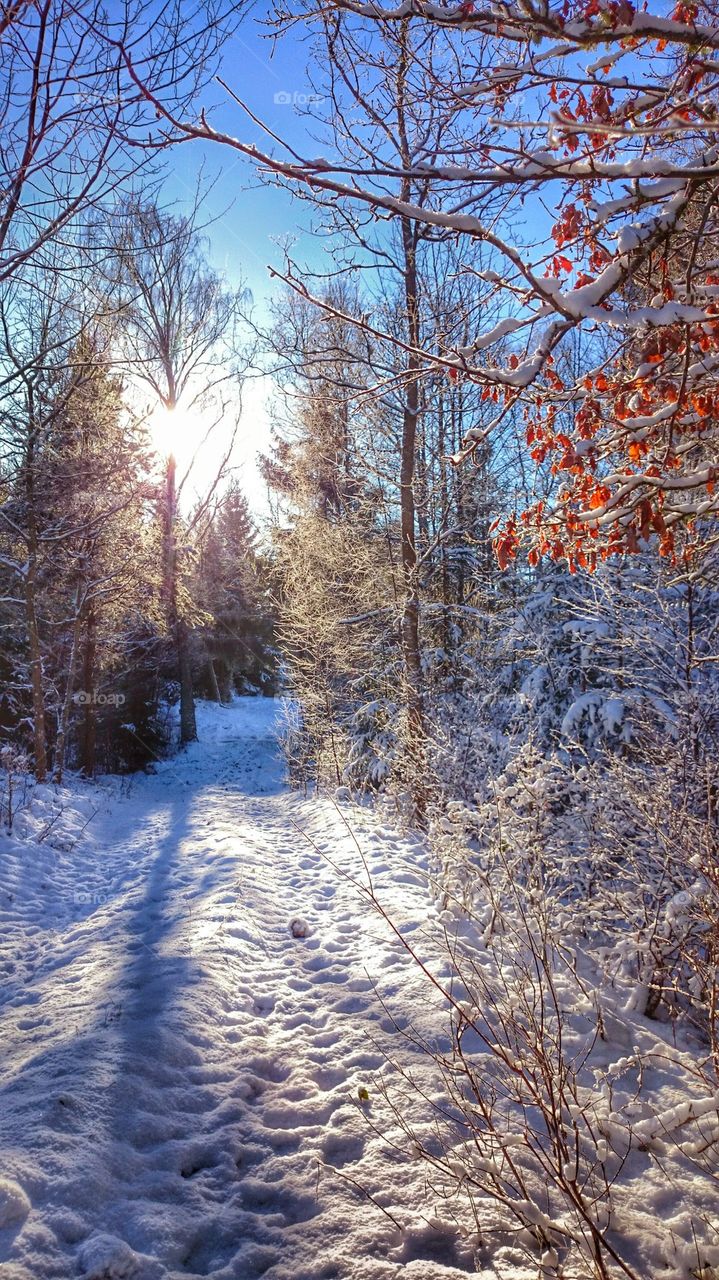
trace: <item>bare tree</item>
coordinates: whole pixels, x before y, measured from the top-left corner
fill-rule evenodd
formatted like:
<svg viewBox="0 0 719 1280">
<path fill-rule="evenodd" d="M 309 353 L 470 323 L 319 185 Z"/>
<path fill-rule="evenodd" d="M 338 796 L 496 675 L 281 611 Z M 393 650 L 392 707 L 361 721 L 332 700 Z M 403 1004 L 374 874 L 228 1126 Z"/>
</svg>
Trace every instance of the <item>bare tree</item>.
<svg viewBox="0 0 719 1280">
<path fill-rule="evenodd" d="M 115 255 L 110 264 L 109 281 L 122 317 L 120 342 L 123 360 L 139 388 L 152 394 L 157 406 L 173 412 L 181 404 L 184 414 L 196 413 L 197 439 L 193 462 L 223 422 L 232 421 L 234 428 L 218 459 L 214 479 L 193 513 L 192 526 L 202 519 L 229 461 L 239 419 L 242 374 L 247 364 L 247 353 L 242 351 L 239 326 L 248 296 L 243 289 L 230 290 L 207 264 L 197 211 L 188 217 L 174 217 L 151 205 L 133 204 L 118 211 L 115 222 Z M 163 502 L 164 594 L 168 628 L 174 640 L 181 694 L 181 740 L 184 744 L 197 738 L 189 649 L 188 625 L 180 597 L 181 544 L 177 533 L 183 524 L 180 507 L 183 488 L 192 471 L 192 462 L 178 480 L 175 457 L 167 458 Z"/>
<path fill-rule="evenodd" d="M 391 157 L 382 149 L 349 160 L 345 151 L 317 160 L 288 145 L 273 151 L 217 131 L 207 122 L 171 121 L 188 139 L 202 137 L 233 148 L 301 192 L 357 210 L 356 217 L 414 223 L 428 233 L 481 242 L 489 256 L 483 282 L 502 312 L 498 323 L 480 323 L 463 345 L 421 346 L 420 363 L 478 382 L 495 399 L 495 427 L 518 407 L 527 414 L 528 456 L 550 459 L 563 480 L 557 502 L 531 505 L 523 521 L 516 512 L 497 532 L 498 559 L 505 567 L 526 541 L 536 554 L 568 559 L 571 568 L 596 566 L 597 557 L 630 552 L 656 535 L 664 554 L 677 554 L 674 529 L 717 513 L 714 367 L 717 334 L 714 274 L 718 167 L 715 141 L 719 38 L 711 4 L 678 3 L 671 17 L 626 3 L 593 0 L 556 10 L 531 3 L 493 9 L 473 1 L 452 6 L 406 3 L 394 6 L 337 0 L 318 14 L 313 4 L 279 12 L 279 26 L 303 16 L 374 48 L 409 25 L 415 30 L 412 62 L 424 71 L 428 64 L 420 51 L 428 31 L 435 30 L 445 52 L 447 74 L 431 74 L 425 109 L 451 121 L 432 149 Z M 567 382 L 555 368 L 568 333 L 602 332 L 607 346 L 600 360 Z M 459 460 L 479 448 L 492 424 L 468 431 Z M 492 218 L 482 215 L 475 201 L 494 191 L 500 206 Z M 571 407 L 571 432 L 553 430 L 556 415 Z M 386 334 L 408 358 L 414 349 L 406 334 Z M 390 63 L 376 73 L 387 83 L 397 74 Z"/>
<path fill-rule="evenodd" d="M 240 0 L 209 0 L 191 8 L 180 0 L 122 0 L 109 11 L 96 0 L 32 0 L 4 8 L 0 48 L 3 81 L 0 91 L 0 282 L 15 274 L 57 236 L 82 238 L 77 221 L 91 211 L 113 204 L 119 191 L 138 184 L 139 176 L 152 171 L 159 153 L 176 135 L 158 124 L 157 109 L 138 88 L 138 79 L 159 104 L 185 113 L 214 68 L 217 56 L 241 9 Z"/>
</svg>

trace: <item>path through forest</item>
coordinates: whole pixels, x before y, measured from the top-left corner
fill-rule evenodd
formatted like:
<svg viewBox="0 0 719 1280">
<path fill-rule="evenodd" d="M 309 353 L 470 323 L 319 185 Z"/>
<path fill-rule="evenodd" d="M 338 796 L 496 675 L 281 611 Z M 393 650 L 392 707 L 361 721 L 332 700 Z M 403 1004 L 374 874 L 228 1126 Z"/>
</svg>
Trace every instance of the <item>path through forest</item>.
<svg viewBox="0 0 719 1280">
<path fill-rule="evenodd" d="M 451 1280 L 473 1269 L 472 1248 L 434 1214 L 423 1187 L 425 1168 L 406 1156 L 407 1146 L 380 1091 L 387 1045 L 433 1088 L 424 1056 L 395 1031 L 412 1017 L 425 1034 L 442 1036 L 445 1019 L 404 950 L 337 867 L 363 875 L 362 859 L 337 807 L 330 799 L 307 800 L 287 790 L 273 733 L 279 705 L 264 699 L 239 699 L 231 709 L 201 707 L 201 743 L 137 779 L 90 824 L 92 844 L 54 853 L 42 866 L 0 870 L 2 949 L 0 1134 L 3 1156 L 0 1184 L 0 1277 L 4 1280 L 62 1280 L 80 1274 L 95 1280 L 149 1280 L 210 1275 L 215 1280 L 382 1280 L 393 1277 Z M 378 892 L 402 930 L 420 949 L 433 947 L 421 847 L 354 813 L 352 825 Z M 418 1100 L 409 1107 L 420 1122 Z"/>
</svg>

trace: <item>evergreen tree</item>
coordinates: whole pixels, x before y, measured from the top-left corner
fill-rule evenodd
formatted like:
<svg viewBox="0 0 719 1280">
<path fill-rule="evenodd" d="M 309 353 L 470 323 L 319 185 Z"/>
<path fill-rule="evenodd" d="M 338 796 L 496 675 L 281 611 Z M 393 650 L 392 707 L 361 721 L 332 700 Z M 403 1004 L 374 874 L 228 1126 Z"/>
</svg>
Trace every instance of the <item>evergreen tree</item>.
<svg viewBox="0 0 719 1280">
<path fill-rule="evenodd" d="M 198 687 L 225 703 L 235 694 L 260 691 L 267 694 L 275 691 L 278 675 L 278 657 L 274 642 L 274 626 L 267 582 L 269 568 L 267 557 L 258 549 L 258 538 L 245 497 L 236 482 L 231 484 L 200 536 L 195 578 L 197 600 L 208 620 L 200 631 L 206 657 L 205 671 L 199 673 Z"/>
</svg>

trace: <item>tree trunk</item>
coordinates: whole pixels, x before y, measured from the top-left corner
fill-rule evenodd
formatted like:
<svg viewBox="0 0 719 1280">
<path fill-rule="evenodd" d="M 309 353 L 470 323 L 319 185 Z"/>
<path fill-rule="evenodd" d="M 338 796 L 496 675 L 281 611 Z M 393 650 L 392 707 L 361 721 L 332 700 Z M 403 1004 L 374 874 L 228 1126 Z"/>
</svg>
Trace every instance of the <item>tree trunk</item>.
<svg viewBox="0 0 719 1280">
<path fill-rule="evenodd" d="M 190 659 L 189 654 L 189 639 L 186 624 L 178 618 L 175 628 L 175 644 L 180 684 L 180 741 L 183 746 L 197 740 L 196 718 Z"/>
<path fill-rule="evenodd" d="M 178 677 L 180 685 L 180 741 L 183 746 L 197 740 L 197 732 L 187 626 L 179 616 L 176 529 L 176 463 L 172 454 L 167 463 L 164 523 L 164 595 L 168 628 L 173 639 Z"/>
<path fill-rule="evenodd" d="M 229 665 L 225 659 L 219 659 L 216 666 L 214 667 L 219 689 L 221 702 L 229 704 L 232 700 L 233 694 L 233 674 Z"/>
<path fill-rule="evenodd" d="M 28 535 L 27 539 L 28 553 L 25 588 L 26 621 L 28 637 L 33 714 L 33 737 L 35 774 L 38 782 L 44 782 L 47 775 L 47 756 L 43 669 L 36 601 L 36 582 L 38 551 L 38 540 L 35 505 L 34 468 L 35 436 L 32 425 L 33 417 L 32 393 L 29 389 L 29 412 L 31 423 L 29 431 L 25 460 L 25 493 L 27 505 Z"/>
<path fill-rule="evenodd" d="M 405 400 L 403 414 L 400 471 L 400 503 L 401 549 L 404 595 L 401 633 L 406 689 L 408 739 L 413 797 L 416 816 L 421 819 L 426 805 L 424 778 L 425 774 L 424 729 L 416 538 L 415 471 L 419 409 L 419 357 L 415 354 L 420 346 L 419 296 L 416 255 L 417 247 L 417 227 L 410 219 L 401 219 L 403 257 L 403 284 L 409 353 L 405 370 Z M 398 73 L 398 122 L 405 168 L 411 169 L 410 152 L 406 137 L 404 91 L 409 62 L 407 23 Z M 410 178 L 402 178 L 400 200 L 411 204 L 412 191 Z"/>
<path fill-rule="evenodd" d="M 61 783 L 64 769 L 67 739 L 75 685 L 75 671 L 82 620 L 82 605 L 78 594 L 76 601 L 76 610 L 73 626 L 70 652 L 68 660 L 66 687 L 54 751 L 53 779 L 57 784 Z M 92 698 L 93 690 L 89 687 L 84 692 Z"/>
<path fill-rule="evenodd" d="M 36 609 L 35 592 L 35 583 L 36 563 L 35 556 L 31 554 L 28 567 L 25 585 L 26 619 L 28 634 L 33 713 L 33 737 L 35 774 L 38 782 L 44 782 L 47 775 L 47 753 L 42 660 Z"/>
<path fill-rule="evenodd" d="M 84 716 L 81 746 L 81 764 L 83 773 L 89 777 L 94 777 L 96 758 L 96 713 L 95 704 L 91 701 L 86 701 L 84 707 Z M 86 621 L 86 625 L 83 658 L 83 688 L 88 694 L 94 690 L 96 647 L 96 616 L 91 606 Z"/>
<path fill-rule="evenodd" d="M 438 398 L 437 413 L 437 450 L 439 461 L 441 517 L 442 523 L 439 550 L 441 574 L 441 587 L 443 610 L 443 632 L 445 649 L 448 654 L 454 649 L 451 608 L 451 588 L 449 558 L 445 535 L 450 504 L 446 452 L 444 406 L 441 394 Z"/>
<path fill-rule="evenodd" d="M 211 699 L 217 703 L 222 705 L 223 701 L 218 683 L 214 663 L 211 657 L 208 657 L 207 666 L 207 673 Z"/>
<path fill-rule="evenodd" d="M 401 541 L 404 597 L 401 633 L 407 690 L 407 707 L 411 751 L 421 750 L 424 731 L 422 700 L 421 650 L 419 632 L 419 603 L 415 536 L 414 469 L 414 451 L 417 421 L 416 398 L 416 382 L 408 382 L 403 421 L 401 463 L 400 467 Z"/>
</svg>

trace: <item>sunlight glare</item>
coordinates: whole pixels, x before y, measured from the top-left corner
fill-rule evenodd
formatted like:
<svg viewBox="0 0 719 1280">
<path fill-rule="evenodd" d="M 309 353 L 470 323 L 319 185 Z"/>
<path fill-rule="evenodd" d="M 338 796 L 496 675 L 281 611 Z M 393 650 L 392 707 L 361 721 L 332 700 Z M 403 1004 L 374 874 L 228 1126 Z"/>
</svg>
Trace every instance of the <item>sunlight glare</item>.
<svg viewBox="0 0 719 1280">
<path fill-rule="evenodd" d="M 192 415 L 178 405 L 168 409 L 164 404 L 159 404 L 150 416 L 148 425 L 153 446 L 162 457 L 171 455 L 183 457 L 191 451 L 197 426 Z"/>
</svg>

